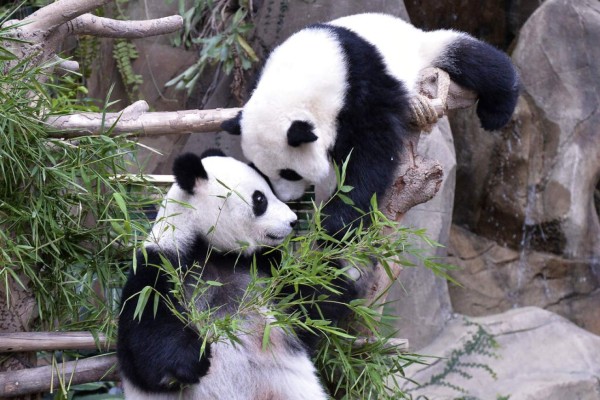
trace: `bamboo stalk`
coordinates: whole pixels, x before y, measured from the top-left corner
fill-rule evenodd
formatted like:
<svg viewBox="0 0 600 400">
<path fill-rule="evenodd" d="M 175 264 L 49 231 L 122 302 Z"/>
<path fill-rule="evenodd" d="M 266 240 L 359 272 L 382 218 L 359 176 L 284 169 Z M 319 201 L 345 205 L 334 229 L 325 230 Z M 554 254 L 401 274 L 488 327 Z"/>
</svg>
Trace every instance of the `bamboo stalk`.
<svg viewBox="0 0 600 400">
<path fill-rule="evenodd" d="M 0 373 L 0 398 L 4 399 L 10 397 L 50 391 L 57 392 L 61 386 L 66 387 L 83 383 L 102 381 L 112 381 L 118 379 L 118 375 L 116 365 L 117 360 L 115 355 L 105 355 L 102 356 L 67 362 L 54 365 Z"/>
<path fill-rule="evenodd" d="M 114 343 L 108 343 L 106 337 L 101 334 L 95 337 L 89 332 L 19 332 L 15 333 L 0 333 L 0 353 L 11 352 L 48 351 L 70 349 L 93 350 L 103 350 L 105 351 L 116 348 Z"/>
</svg>

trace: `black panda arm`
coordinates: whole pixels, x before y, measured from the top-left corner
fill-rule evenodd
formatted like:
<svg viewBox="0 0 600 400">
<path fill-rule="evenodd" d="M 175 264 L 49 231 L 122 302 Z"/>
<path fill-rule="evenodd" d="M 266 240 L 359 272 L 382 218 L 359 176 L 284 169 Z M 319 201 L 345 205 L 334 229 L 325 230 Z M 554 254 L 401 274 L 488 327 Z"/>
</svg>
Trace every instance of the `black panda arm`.
<svg viewBox="0 0 600 400">
<path fill-rule="evenodd" d="M 357 125 L 340 118 L 343 135 L 347 140 L 337 142 L 332 155 L 337 165 L 341 165 L 349 155 L 344 185 L 354 188 L 346 195 L 354 202 L 353 206 L 345 203 L 338 197 L 331 198 L 323 209 L 324 218 L 323 226 L 329 234 L 339 239 L 343 236 L 347 229 L 357 226 L 362 221 L 364 227 L 370 226 L 370 218 L 362 216 L 370 211 L 372 197 L 376 195 L 378 202 L 382 199 L 388 188 L 392 185 L 395 172 L 400 161 L 398 157 L 400 153 L 401 143 L 400 139 L 406 130 L 407 118 L 396 112 L 381 113 L 375 114 L 375 109 L 372 118 L 365 118 Z M 364 139 L 361 134 L 367 136 L 368 140 Z"/>
<path fill-rule="evenodd" d="M 119 323 L 117 352 L 121 374 L 139 388 L 148 392 L 162 392 L 179 390 L 182 384 L 198 383 L 200 378 L 206 374 L 209 367 L 210 348 L 208 345 L 204 354 L 200 354 L 201 340 L 196 332 L 189 328 L 175 316 L 164 302 L 160 301 L 155 316 L 153 308 L 153 296 L 151 296 L 140 320 L 133 317 L 137 302 L 137 293 L 147 286 L 153 287 L 163 295 L 168 296 L 170 286 L 166 278 L 154 265 L 160 265 L 161 261 L 158 252 L 147 249 L 148 259 L 146 264 L 138 265 L 136 273 L 131 272 L 122 294 L 123 305 Z M 143 255 L 138 250 L 137 259 L 143 261 Z"/>
<path fill-rule="evenodd" d="M 477 114 L 484 129 L 489 130 L 500 129 L 509 122 L 517 103 L 520 89 L 520 81 L 517 72 L 510 59 L 505 53 L 486 43 L 467 36 L 463 36 L 451 43 L 441 56 L 434 62 L 435 66 L 448 72 L 453 81 L 477 93 L 479 98 L 477 105 Z"/>
</svg>

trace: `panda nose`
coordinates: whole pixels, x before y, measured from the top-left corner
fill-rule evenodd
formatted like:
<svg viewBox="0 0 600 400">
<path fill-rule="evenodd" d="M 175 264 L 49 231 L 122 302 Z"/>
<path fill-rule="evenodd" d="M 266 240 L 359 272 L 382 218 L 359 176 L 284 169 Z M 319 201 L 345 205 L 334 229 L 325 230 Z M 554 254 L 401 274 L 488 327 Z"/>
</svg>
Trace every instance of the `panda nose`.
<svg viewBox="0 0 600 400">
<path fill-rule="evenodd" d="M 293 229 L 297 224 L 298 220 L 296 220 L 298 219 L 294 220 L 290 222 L 290 225 Z"/>
</svg>

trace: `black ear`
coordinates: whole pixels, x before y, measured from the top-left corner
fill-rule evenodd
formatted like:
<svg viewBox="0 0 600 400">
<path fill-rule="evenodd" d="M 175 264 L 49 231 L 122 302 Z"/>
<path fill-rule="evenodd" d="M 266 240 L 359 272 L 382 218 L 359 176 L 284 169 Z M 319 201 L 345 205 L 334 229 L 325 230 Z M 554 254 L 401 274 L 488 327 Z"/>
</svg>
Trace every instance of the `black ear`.
<svg viewBox="0 0 600 400">
<path fill-rule="evenodd" d="M 221 123 L 221 129 L 233 135 L 241 135 L 241 128 L 240 123 L 242 114 L 242 110 L 233 118 L 225 121 Z"/>
<path fill-rule="evenodd" d="M 208 157 L 218 156 L 221 157 L 227 157 L 220 149 L 212 148 L 210 149 L 208 149 L 203 152 L 200 157 L 202 159 Z"/>
<path fill-rule="evenodd" d="M 193 194 L 196 181 L 199 178 L 208 179 L 208 176 L 204 168 L 200 157 L 192 153 L 184 153 L 175 159 L 173 167 L 173 172 L 176 182 L 182 189 L 190 194 Z"/>
<path fill-rule="evenodd" d="M 295 120 L 291 125 L 287 132 L 288 144 L 293 147 L 297 147 L 304 143 L 315 142 L 319 137 L 315 135 L 313 131 L 314 127 L 310 122 Z"/>
</svg>

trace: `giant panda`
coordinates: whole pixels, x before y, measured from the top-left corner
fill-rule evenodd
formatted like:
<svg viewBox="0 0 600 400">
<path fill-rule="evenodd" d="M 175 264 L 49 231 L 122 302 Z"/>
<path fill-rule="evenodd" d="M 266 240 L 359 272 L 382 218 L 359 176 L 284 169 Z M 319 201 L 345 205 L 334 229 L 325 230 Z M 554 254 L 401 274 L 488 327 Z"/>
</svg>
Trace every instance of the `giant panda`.
<svg viewBox="0 0 600 400">
<path fill-rule="evenodd" d="M 392 15 L 369 13 L 344 17 L 327 23 L 312 25 L 294 34 L 271 52 L 251 96 L 236 118 L 223 122 L 223 129 L 233 134 L 241 134 L 241 144 L 244 156 L 269 178 L 278 197 L 285 201 L 297 198 L 313 183 L 322 197 L 328 198 L 335 188 L 334 164 L 341 165 L 350 154 L 345 184 L 354 188 L 349 194 L 355 207 L 336 198 L 329 200 L 322 213 L 330 216 L 322 224 L 332 234 L 338 234 L 346 226 L 360 220 L 360 210 L 367 211 L 374 193 L 380 200 L 390 185 L 399 161 L 400 139 L 409 128 L 409 98 L 414 95 L 419 72 L 426 67 L 438 67 L 448 72 L 452 80 L 478 94 L 477 113 L 484 130 L 496 130 L 508 123 L 516 105 L 520 85 L 518 75 L 509 58 L 499 50 L 464 33 L 450 30 L 423 31 Z"/>
<path fill-rule="evenodd" d="M 201 157 L 190 153 L 179 156 L 174 163 L 175 182 L 166 195 L 150 234 L 137 255 L 138 264 L 136 270 L 130 272 L 122 293 L 122 310 L 119 318 L 117 356 L 127 399 L 251 400 L 260 399 L 327 399 L 305 345 L 297 336 L 275 327 L 271 329 L 269 346 L 263 348 L 263 333 L 267 320 L 262 312 L 246 314 L 239 327 L 238 343 L 222 339 L 209 344 L 201 355 L 202 340 L 196 330 L 179 319 L 167 305 L 166 299 L 173 301 L 180 313 L 184 306 L 176 300 L 172 293 L 174 286 L 166 274 L 157 267 L 166 259 L 174 266 L 181 265 L 187 273 L 184 282 L 186 289 L 193 291 L 200 274 L 203 281 L 217 281 L 221 286 L 209 285 L 194 303 L 200 311 L 210 306 L 217 318 L 234 312 L 251 278 L 250 269 L 254 258 L 259 273 L 266 274 L 279 258 L 275 251 L 265 254 L 264 248 L 279 245 L 291 232 L 298 218 L 287 205 L 276 198 L 265 179 L 252 167 L 212 149 Z M 152 297 L 139 318 L 135 315 L 139 293 L 148 285 L 162 296 L 154 310 Z"/>
</svg>

